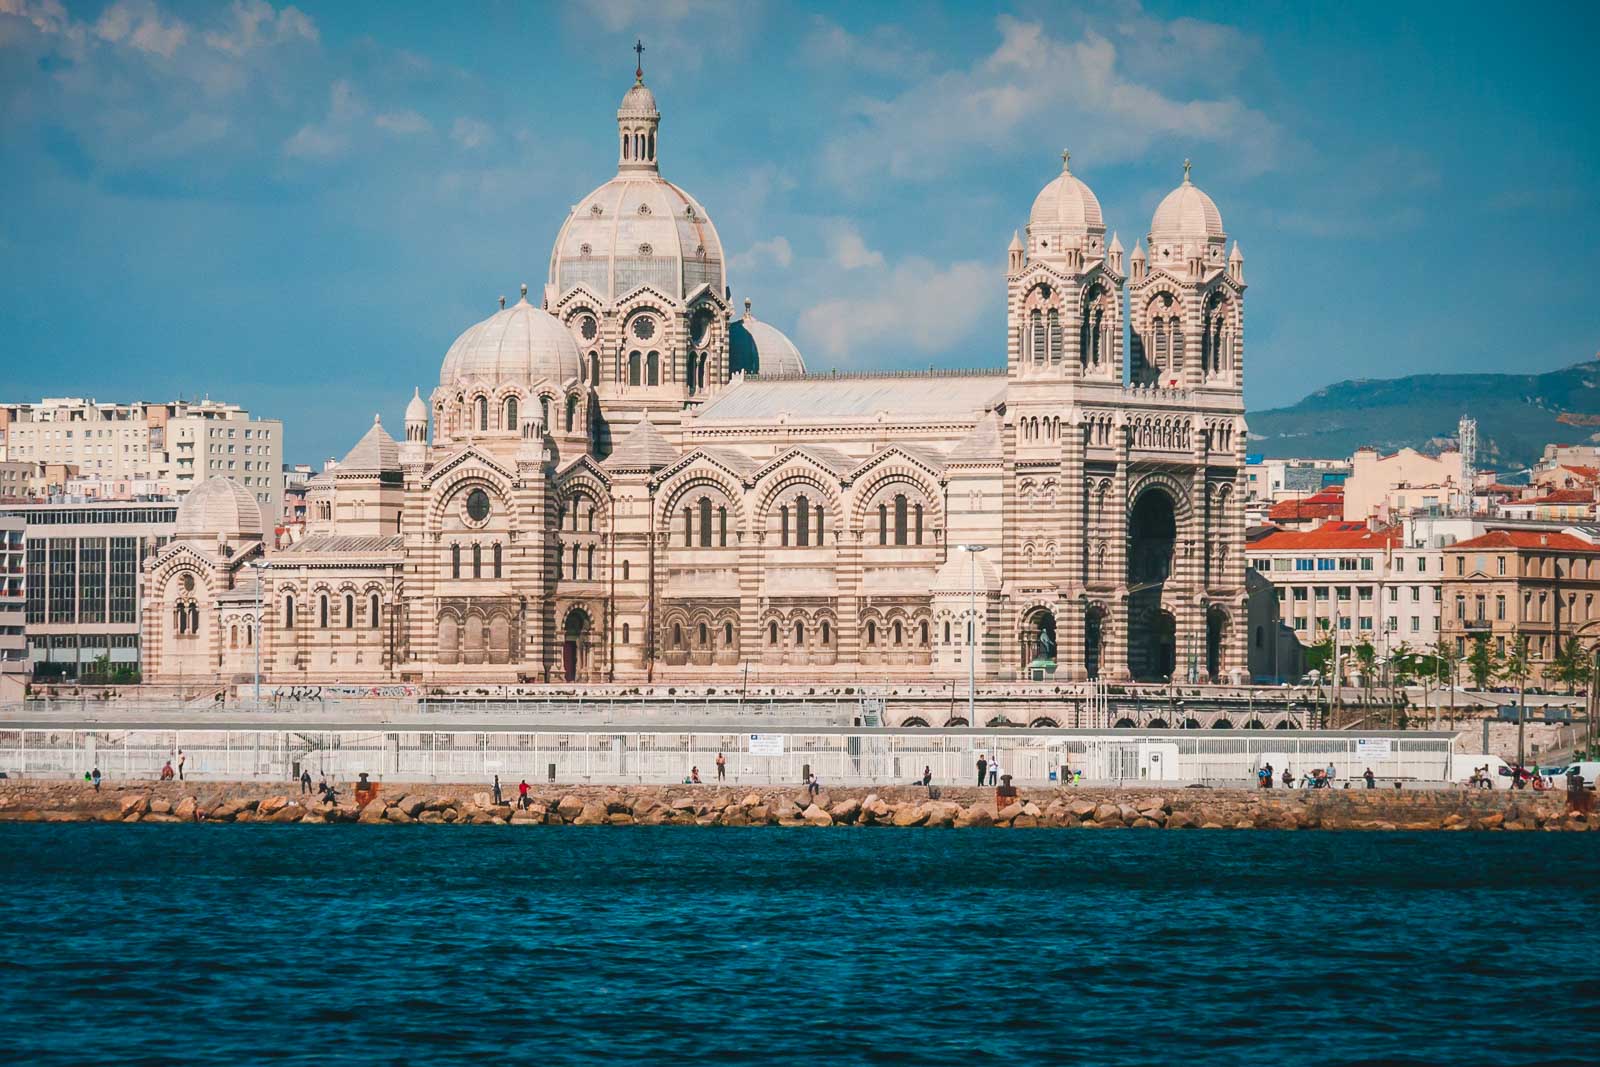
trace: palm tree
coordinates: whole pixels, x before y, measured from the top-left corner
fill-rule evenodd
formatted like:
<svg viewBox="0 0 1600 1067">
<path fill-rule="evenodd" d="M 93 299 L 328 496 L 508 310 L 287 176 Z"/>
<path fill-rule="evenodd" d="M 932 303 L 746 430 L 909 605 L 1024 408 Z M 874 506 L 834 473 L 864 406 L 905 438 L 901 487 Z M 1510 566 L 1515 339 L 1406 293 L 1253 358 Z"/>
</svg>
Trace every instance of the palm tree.
<svg viewBox="0 0 1600 1067">
<path fill-rule="evenodd" d="M 1447 639 L 1441 636 L 1434 645 L 1432 652 L 1436 676 L 1441 686 L 1448 684 L 1450 688 L 1451 728 L 1455 728 L 1455 692 L 1460 656 L 1454 644 Z"/>
</svg>

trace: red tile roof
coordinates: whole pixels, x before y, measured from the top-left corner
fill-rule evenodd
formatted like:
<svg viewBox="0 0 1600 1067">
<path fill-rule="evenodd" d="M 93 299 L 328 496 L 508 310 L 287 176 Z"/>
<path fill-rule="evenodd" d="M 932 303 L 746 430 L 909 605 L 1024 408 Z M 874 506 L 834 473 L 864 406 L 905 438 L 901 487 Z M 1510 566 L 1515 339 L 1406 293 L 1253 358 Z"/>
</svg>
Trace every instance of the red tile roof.
<svg viewBox="0 0 1600 1067">
<path fill-rule="evenodd" d="M 1268 513 L 1268 518 L 1273 521 L 1302 521 L 1310 519 L 1339 518 L 1343 513 L 1343 486 L 1331 486 L 1308 497 L 1282 501 L 1272 506 Z"/>
<path fill-rule="evenodd" d="M 1496 548 L 1519 549 L 1549 549 L 1566 552 L 1600 553 L 1600 546 L 1575 535 L 1559 532 L 1547 532 L 1531 530 L 1496 530 L 1449 546 L 1449 550 L 1467 550 Z"/>
<path fill-rule="evenodd" d="M 1544 496 L 1533 499 L 1525 499 L 1508 502 L 1516 505 L 1537 504 L 1583 503 L 1592 504 L 1596 502 L 1594 489 L 1558 489 L 1551 491 Z"/>
<path fill-rule="evenodd" d="M 1394 526 L 1372 530 L 1365 522 L 1327 522 L 1316 529 L 1307 531 L 1276 530 L 1246 546 L 1248 552 L 1260 552 L 1345 549 L 1372 551 L 1401 547 L 1402 527 Z"/>
</svg>

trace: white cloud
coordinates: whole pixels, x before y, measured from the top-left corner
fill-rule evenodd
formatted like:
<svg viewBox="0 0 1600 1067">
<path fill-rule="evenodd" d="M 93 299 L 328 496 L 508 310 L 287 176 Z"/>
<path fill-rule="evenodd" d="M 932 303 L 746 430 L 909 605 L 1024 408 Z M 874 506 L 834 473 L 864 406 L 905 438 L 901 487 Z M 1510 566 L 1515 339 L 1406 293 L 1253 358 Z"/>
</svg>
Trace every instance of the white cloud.
<svg viewBox="0 0 1600 1067">
<path fill-rule="evenodd" d="M 148 0 L 119 0 L 104 11 L 94 27 L 95 34 L 102 40 L 113 43 L 125 43 L 140 51 L 171 59 L 188 37 L 188 26 L 180 19 L 175 18 L 165 22 L 156 5 Z"/>
<path fill-rule="evenodd" d="M 792 265 L 794 258 L 792 247 L 786 237 L 779 235 L 767 240 L 757 241 L 744 251 L 729 257 L 728 267 L 731 272 L 754 272 L 767 265 L 787 268 Z"/>
<path fill-rule="evenodd" d="M 488 124 L 478 119 L 466 117 L 457 117 L 451 129 L 451 138 L 464 148 L 471 150 L 485 146 L 493 140 L 494 132 Z"/>
<path fill-rule="evenodd" d="M 302 127 L 284 142 L 284 153 L 292 157 L 301 158 L 329 158 L 342 152 L 348 143 L 346 136 L 320 124 L 310 124 Z"/>
<path fill-rule="evenodd" d="M 400 135 L 415 135 L 429 132 L 432 128 L 427 119 L 412 109 L 395 112 L 378 114 L 373 123 L 379 128 L 388 132 Z"/>
<path fill-rule="evenodd" d="M 230 8 L 233 23 L 224 29 L 209 31 L 204 35 L 205 42 L 212 47 L 235 56 L 241 56 L 259 47 L 301 40 L 315 43 L 320 40 L 319 31 L 311 18 L 294 6 L 286 6 L 280 11 L 264 0 L 237 0 Z"/>
<path fill-rule="evenodd" d="M 825 17 L 816 16 L 810 30 L 800 43 L 800 54 L 813 65 L 850 67 L 876 75 L 905 79 L 923 75 L 933 66 L 934 54 L 907 46 L 908 35 L 901 26 L 881 26 L 857 36 Z"/>
<path fill-rule="evenodd" d="M 886 264 L 881 252 L 868 248 L 863 238 L 852 224 L 843 221 L 832 228 L 829 239 L 830 253 L 835 263 L 844 270 L 854 270 L 866 267 L 881 268 Z"/>
<path fill-rule="evenodd" d="M 1183 98 L 1130 78 L 1115 41 L 1091 29 L 1076 39 L 1055 38 L 1040 24 L 1002 15 L 997 21 L 1000 44 L 966 68 L 940 73 L 922 80 L 889 99 L 864 98 L 856 103 L 853 125 L 825 149 L 825 167 L 832 180 L 849 188 L 886 172 L 899 180 L 926 181 L 945 173 L 957 161 L 995 152 L 1051 151 L 1069 137 L 1082 159 L 1132 159 L 1160 137 L 1227 144 L 1229 156 L 1248 170 L 1270 166 L 1279 136 L 1277 127 L 1260 112 L 1229 96 Z M 1158 69 L 1171 78 L 1184 72 L 1187 60 L 1173 43 L 1162 52 L 1158 40 L 1141 40 L 1141 53 L 1166 55 L 1169 60 Z"/>
<path fill-rule="evenodd" d="M 804 310 L 797 321 L 801 350 L 810 355 L 823 355 L 846 364 L 866 356 L 880 364 L 886 352 L 940 353 L 968 337 L 991 304 L 980 297 L 996 284 L 997 267 L 974 261 L 958 262 L 942 268 L 927 259 L 912 257 L 900 262 L 873 285 L 857 289 L 848 296 L 825 300 Z"/>
</svg>

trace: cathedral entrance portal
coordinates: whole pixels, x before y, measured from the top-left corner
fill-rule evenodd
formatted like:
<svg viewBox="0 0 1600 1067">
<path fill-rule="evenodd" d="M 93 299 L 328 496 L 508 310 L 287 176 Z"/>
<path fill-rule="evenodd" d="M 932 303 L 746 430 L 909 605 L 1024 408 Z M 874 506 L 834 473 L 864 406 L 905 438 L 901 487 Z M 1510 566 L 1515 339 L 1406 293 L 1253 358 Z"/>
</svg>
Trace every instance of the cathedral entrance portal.
<svg viewBox="0 0 1600 1067">
<path fill-rule="evenodd" d="M 1176 665 L 1175 620 L 1162 606 L 1163 586 L 1171 573 L 1176 537 L 1176 519 L 1172 497 L 1162 488 L 1149 487 L 1140 494 L 1130 514 L 1128 533 L 1129 638 L 1128 645 L 1129 670 L 1136 680 L 1159 680 L 1171 677 Z"/>
<path fill-rule="evenodd" d="M 562 645 L 562 669 L 564 681 L 575 682 L 587 674 L 589 665 L 590 621 L 587 613 L 580 609 L 575 609 L 567 615 L 563 630 L 564 639 Z"/>
<path fill-rule="evenodd" d="M 1213 606 L 1207 612 L 1206 647 L 1206 669 L 1210 680 L 1215 683 L 1221 681 L 1223 642 L 1228 622 L 1228 614 L 1220 608 Z"/>
</svg>

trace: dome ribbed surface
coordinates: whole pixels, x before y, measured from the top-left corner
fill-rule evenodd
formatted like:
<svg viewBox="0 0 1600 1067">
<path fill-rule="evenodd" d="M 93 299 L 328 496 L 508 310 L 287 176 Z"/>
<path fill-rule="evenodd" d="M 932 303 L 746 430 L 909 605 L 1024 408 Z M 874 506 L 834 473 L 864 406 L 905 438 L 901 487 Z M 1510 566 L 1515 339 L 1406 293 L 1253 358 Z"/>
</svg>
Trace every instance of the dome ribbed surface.
<svg viewBox="0 0 1600 1067">
<path fill-rule="evenodd" d="M 219 534 L 230 539 L 262 536 L 264 527 L 260 507 L 252 493 L 236 480 L 225 477 L 213 477 L 199 484 L 187 494 L 178 508 L 173 535 L 177 538 L 194 538 L 215 539 Z"/>
<path fill-rule="evenodd" d="M 477 378 L 496 383 L 515 383 L 530 387 L 545 379 L 562 383 L 581 376 L 581 363 L 578 350 L 568 330 L 550 314 L 528 303 L 526 297 L 466 330 L 451 346 L 441 367 L 440 384 L 448 387 L 461 380 Z"/>
<path fill-rule="evenodd" d="M 798 375 L 806 373 L 805 363 L 799 350 L 787 336 L 775 327 L 756 319 L 747 313 L 745 317 L 731 323 L 729 329 L 729 367 L 731 373 L 758 374 L 771 377 L 783 375 Z"/>
<path fill-rule="evenodd" d="M 1157 241 L 1164 239 L 1170 240 L 1223 238 L 1225 234 L 1219 210 L 1209 196 L 1187 179 L 1164 198 L 1154 213 L 1150 232 Z"/>
</svg>

